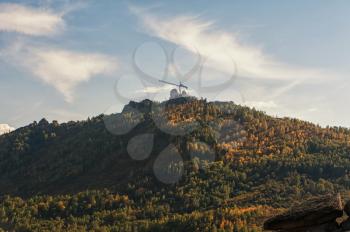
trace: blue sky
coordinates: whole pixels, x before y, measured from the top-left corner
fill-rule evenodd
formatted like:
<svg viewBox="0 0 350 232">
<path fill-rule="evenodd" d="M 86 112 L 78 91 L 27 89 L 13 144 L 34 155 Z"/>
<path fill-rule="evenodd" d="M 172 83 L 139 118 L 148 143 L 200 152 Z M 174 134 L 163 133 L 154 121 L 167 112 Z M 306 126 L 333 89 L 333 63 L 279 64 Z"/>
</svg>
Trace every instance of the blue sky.
<svg viewBox="0 0 350 232">
<path fill-rule="evenodd" d="M 56 119 L 62 122 L 70 120 L 80 120 L 103 113 L 118 111 L 126 101 L 147 98 L 162 100 L 168 99 L 170 87 L 147 81 L 145 76 L 176 82 L 184 76 L 175 74 L 193 70 L 186 83 L 191 87 L 191 94 L 211 100 L 229 100 L 263 110 L 272 115 L 296 117 L 324 125 L 335 125 L 350 126 L 349 110 L 346 103 L 350 97 L 349 88 L 350 32 L 349 28 L 350 2 L 346 1 L 223 1 L 219 3 L 212 1 L 178 1 L 174 2 L 146 1 L 139 2 L 119 1 L 41 1 L 0 1 L 0 120 L 1 128 L 19 127 L 44 117 L 50 120 Z M 199 79 L 206 86 L 214 86 L 221 83 L 229 83 L 206 93 L 198 84 Z M 164 76 L 165 67 L 168 71 L 169 76 Z M 165 57 L 175 57 L 170 62 Z"/>
</svg>

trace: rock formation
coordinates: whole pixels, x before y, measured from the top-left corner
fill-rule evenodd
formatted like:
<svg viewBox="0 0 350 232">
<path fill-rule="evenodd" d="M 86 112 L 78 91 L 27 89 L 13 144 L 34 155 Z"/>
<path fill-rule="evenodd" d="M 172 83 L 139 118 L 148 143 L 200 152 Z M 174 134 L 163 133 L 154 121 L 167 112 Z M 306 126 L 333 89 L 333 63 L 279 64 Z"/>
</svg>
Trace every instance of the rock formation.
<svg viewBox="0 0 350 232">
<path fill-rule="evenodd" d="M 336 195 L 328 195 L 309 199 L 292 207 L 284 213 L 275 216 L 265 221 L 264 226 L 265 231 L 294 232 L 335 232 L 350 231 L 350 217 L 340 222 L 344 212 L 348 215 L 350 215 L 350 201 L 345 204 L 344 209 L 343 206 L 340 194 Z"/>
</svg>

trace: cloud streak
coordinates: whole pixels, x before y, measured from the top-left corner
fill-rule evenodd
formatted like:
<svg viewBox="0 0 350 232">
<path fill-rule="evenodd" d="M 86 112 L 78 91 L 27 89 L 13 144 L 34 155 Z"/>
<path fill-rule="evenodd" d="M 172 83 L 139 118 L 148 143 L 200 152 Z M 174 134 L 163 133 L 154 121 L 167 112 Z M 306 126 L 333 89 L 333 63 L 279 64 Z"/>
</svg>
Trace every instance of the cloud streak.
<svg viewBox="0 0 350 232">
<path fill-rule="evenodd" d="M 134 91 L 137 93 L 142 93 L 153 94 L 161 92 L 166 92 L 170 90 L 175 87 L 165 85 L 163 86 L 149 86 L 139 90 Z"/>
<path fill-rule="evenodd" d="M 0 31 L 11 32 L 15 32 L 27 35 L 34 36 L 49 36 L 54 35 L 62 31 L 65 27 L 65 23 L 63 19 L 63 13 L 56 13 L 48 9 L 44 8 L 35 8 L 18 4 L 0 3 Z"/>
<path fill-rule="evenodd" d="M 279 61 L 270 55 L 266 54 L 260 47 L 246 44 L 242 42 L 236 34 L 221 30 L 215 29 L 213 22 L 200 20 L 198 16 L 179 16 L 171 18 L 161 17 L 150 14 L 146 11 L 131 7 L 131 12 L 138 16 L 143 25 L 143 29 L 150 35 L 184 47 L 194 53 L 199 52 L 202 56 L 211 60 L 212 66 L 218 70 L 230 73 L 234 71 L 232 60 L 235 62 L 238 68 L 238 73 L 240 76 L 264 79 L 277 79 L 281 80 L 321 78 L 326 76 L 324 72 L 318 69 L 300 67 L 289 65 Z"/>
<path fill-rule="evenodd" d="M 17 44 L 0 53 L 4 60 L 9 60 L 14 65 L 20 65 L 32 73 L 34 77 L 47 84 L 53 87 L 63 94 L 67 102 L 72 102 L 74 98 L 74 88 L 82 82 L 88 81 L 92 78 L 99 75 L 108 75 L 118 68 L 117 60 L 113 57 L 97 53 L 91 53 L 79 52 L 67 50 L 48 47 L 33 47 Z"/>
</svg>

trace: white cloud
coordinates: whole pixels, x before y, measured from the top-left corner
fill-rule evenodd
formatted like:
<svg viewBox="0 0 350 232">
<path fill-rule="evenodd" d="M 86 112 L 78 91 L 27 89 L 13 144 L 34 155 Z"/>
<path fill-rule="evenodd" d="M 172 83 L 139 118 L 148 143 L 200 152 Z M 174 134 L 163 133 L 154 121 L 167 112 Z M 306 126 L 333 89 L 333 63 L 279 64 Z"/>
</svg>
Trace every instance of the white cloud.
<svg viewBox="0 0 350 232">
<path fill-rule="evenodd" d="M 13 64 L 20 65 L 31 72 L 36 78 L 53 87 L 63 94 L 67 102 L 73 102 L 74 89 L 79 83 L 88 81 L 94 76 L 102 74 L 109 74 L 117 68 L 117 62 L 115 58 L 105 55 L 97 53 L 91 53 L 75 52 L 61 49 L 46 47 L 35 47 L 23 46 L 23 44 L 17 44 L 0 53 L 0 54 L 5 60 L 9 60 Z"/>
<path fill-rule="evenodd" d="M 7 124 L 0 124 L 0 135 L 11 132 L 12 131 L 16 129 L 12 127 L 11 127 Z"/>
<path fill-rule="evenodd" d="M 328 77 L 324 72 L 318 69 L 298 67 L 285 64 L 277 60 L 263 51 L 260 47 L 246 44 L 242 42 L 236 34 L 225 31 L 214 29 L 214 22 L 202 21 L 197 17 L 193 16 L 180 16 L 172 18 L 161 17 L 147 13 L 148 12 L 131 6 L 130 10 L 141 19 L 144 29 L 151 35 L 184 47 L 194 53 L 199 52 L 202 56 L 211 60 L 211 64 L 214 68 L 230 74 L 234 73 L 234 66 L 232 60 L 236 63 L 238 71 L 238 75 L 256 78 L 269 79 L 279 79 L 288 80 L 316 78 Z"/>
<path fill-rule="evenodd" d="M 41 8 L 35 8 L 18 4 L 12 4 L 2 3 L 0 6 L 0 31 L 15 32 L 33 36 L 44 36 L 53 35 L 58 33 L 64 29 L 65 25 L 63 18 L 63 13 L 55 13 L 49 9 Z"/>
<path fill-rule="evenodd" d="M 139 90 L 136 90 L 136 93 L 148 93 L 150 94 L 162 92 L 171 90 L 171 89 L 175 87 L 165 85 L 163 86 L 149 86 Z"/>
</svg>

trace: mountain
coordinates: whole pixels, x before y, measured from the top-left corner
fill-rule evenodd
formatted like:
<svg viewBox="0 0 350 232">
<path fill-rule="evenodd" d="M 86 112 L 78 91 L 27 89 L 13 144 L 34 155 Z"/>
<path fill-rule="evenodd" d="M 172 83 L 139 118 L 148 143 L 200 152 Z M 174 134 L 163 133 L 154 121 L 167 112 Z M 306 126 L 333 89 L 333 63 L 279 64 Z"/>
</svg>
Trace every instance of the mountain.
<svg viewBox="0 0 350 232">
<path fill-rule="evenodd" d="M 349 169 L 350 165 L 350 130 L 340 127 L 323 127 L 296 119 L 271 117 L 260 111 L 228 102 L 208 102 L 204 99 L 180 98 L 162 102 L 154 102 L 147 100 L 140 102 L 130 102 L 121 113 L 102 115 L 83 121 L 62 123 L 55 121 L 49 123 L 45 118 L 0 137 L 0 226 L 5 230 L 28 231 L 58 230 L 71 231 L 260 231 L 262 222 L 267 216 L 281 211 L 295 202 L 306 197 L 338 192 L 346 195 L 350 187 Z"/>
</svg>

